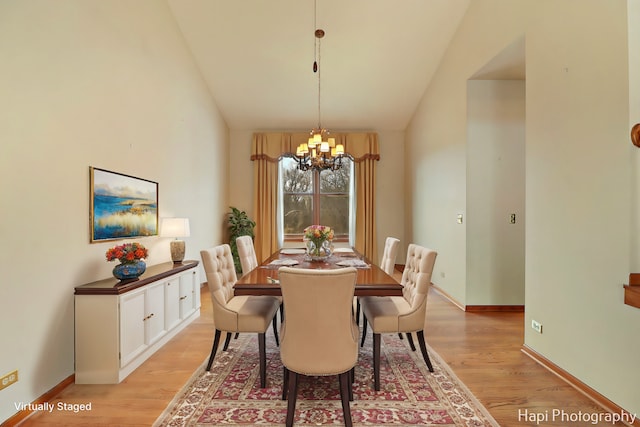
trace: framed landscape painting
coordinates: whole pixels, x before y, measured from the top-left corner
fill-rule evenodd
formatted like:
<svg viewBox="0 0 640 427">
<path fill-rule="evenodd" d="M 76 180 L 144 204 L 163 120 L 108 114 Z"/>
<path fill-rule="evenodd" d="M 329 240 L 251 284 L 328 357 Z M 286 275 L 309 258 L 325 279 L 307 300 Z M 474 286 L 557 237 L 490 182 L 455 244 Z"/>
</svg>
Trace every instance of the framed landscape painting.
<svg viewBox="0 0 640 427">
<path fill-rule="evenodd" d="M 148 180 L 97 168 L 90 167 L 90 204 L 91 242 L 158 235 L 158 183 Z"/>
</svg>

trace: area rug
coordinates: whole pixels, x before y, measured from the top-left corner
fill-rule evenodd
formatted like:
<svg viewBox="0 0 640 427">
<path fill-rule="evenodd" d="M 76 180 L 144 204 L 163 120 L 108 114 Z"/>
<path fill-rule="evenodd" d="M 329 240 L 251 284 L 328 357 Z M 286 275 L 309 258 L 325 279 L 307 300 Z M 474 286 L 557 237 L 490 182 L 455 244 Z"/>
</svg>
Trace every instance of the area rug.
<svg viewBox="0 0 640 427">
<path fill-rule="evenodd" d="M 406 339 L 400 340 L 397 334 L 382 335 L 381 366 L 381 389 L 378 393 L 373 390 L 372 341 L 370 332 L 364 347 L 360 348 L 359 362 L 355 369 L 354 400 L 350 403 L 354 426 L 499 426 L 496 422 L 433 349 L 428 348 L 435 373 L 428 372 L 419 350 L 411 352 Z M 267 335 L 267 387 L 262 390 L 259 386 L 257 334 L 241 334 L 238 339 L 232 340 L 227 352 L 219 350 L 210 372 L 205 371 L 206 360 L 156 421 L 153 426 L 205 426 L 232 425 L 255 426 L 281 426 L 285 424 L 287 402 L 282 400 L 282 363 L 272 335 Z M 302 377 L 300 381 L 294 426 L 344 425 L 337 377 Z"/>
</svg>

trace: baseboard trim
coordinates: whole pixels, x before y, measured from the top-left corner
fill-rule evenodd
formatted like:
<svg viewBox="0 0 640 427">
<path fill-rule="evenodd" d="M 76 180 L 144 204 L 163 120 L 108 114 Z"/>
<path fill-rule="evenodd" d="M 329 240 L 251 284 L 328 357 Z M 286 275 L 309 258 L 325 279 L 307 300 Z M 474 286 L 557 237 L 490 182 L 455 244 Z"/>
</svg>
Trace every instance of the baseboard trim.
<svg viewBox="0 0 640 427">
<path fill-rule="evenodd" d="M 552 362 L 548 359 L 525 344 L 523 344 L 521 350 L 523 353 L 567 383 L 608 412 L 616 414 L 628 414 L 630 419 L 633 415 L 598 392 L 569 373 Z M 636 418 L 632 424 L 624 422 L 626 426 L 640 427 L 640 420 Z"/>
<path fill-rule="evenodd" d="M 52 400 L 67 387 L 75 382 L 75 374 L 72 374 L 48 391 L 32 402 L 32 407 Z M 30 416 L 35 411 L 26 409 L 18 412 L 3 422 L 0 426 L 5 427 L 16 426 Z"/>
<path fill-rule="evenodd" d="M 449 301 L 463 311 L 465 311 L 465 307 L 454 298 L 436 285 L 432 283 L 431 282 L 431 287 L 443 297 Z"/>
<path fill-rule="evenodd" d="M 470 312 L 524 312 L 524 305 L 467 305 L 465 307 L 465 311 Z"/>
<path fill-rule="evenodd" d="M 446 292 L 436 285 L 432 283 L 431 287 L 436 291 L 443 297 L 449 301 L 463 311 L 468 312 L 524 312 L 524 305 L 464 305 L 459 302 L 454 298 Z"/>
</svg>

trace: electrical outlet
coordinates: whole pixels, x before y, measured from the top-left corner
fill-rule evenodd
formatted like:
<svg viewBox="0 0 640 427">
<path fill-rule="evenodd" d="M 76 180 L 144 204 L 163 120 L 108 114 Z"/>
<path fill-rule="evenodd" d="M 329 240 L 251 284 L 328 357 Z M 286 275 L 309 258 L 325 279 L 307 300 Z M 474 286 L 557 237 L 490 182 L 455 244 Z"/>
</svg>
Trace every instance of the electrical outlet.
<svg viewBox="0 0 640 427">
<path fill-rule="evenodd" d="M 535 320 L 532 320 L 531 325 L 532 329 L 541 334 L 542 334 L 542 324 L 539 322 Z"/>
<path fill-rule="evenodd" d="M 0 378 L 0 390 L 1 390 L 5 388 L 18 381 L 18 371 L 16 370 Z"/>
</svg>

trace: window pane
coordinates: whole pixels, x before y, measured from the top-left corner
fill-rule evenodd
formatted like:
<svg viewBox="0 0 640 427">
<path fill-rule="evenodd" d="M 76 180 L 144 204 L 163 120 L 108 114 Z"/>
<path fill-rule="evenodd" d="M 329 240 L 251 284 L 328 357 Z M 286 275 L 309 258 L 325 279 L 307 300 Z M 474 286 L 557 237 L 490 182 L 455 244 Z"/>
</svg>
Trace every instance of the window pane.
<svg viewBox="0 0 640 427">
<path fill-rule="evenodd" d="M 313 200 L 312 195 L 299 195 L 283 194 L 283 228 L 284 234 L 302 234 L 304 228 L 312 223 L 312 218 Z"/>
<path fill-rule="evenodd" d="M 351 160 L 348 158 L 343 158 L 342 161 L 343 167 L 335 171 L 327 170 L 321 172 L 320 185 L 320 189 L 321 193 L 349 193 L 351 173 Z"/>
<path fill-rule="evenodd" d="M 320 224 L 331 226 L 336 234 L 348 234 L 349 230 L 349 198 L 348 194 L 343 195 L 320 195 Z"/>
<path fill-rule="evenodd" d="M 313 192 L 312 171 L 302 171 L 297 168 L 297 161 L 292 158 L 282 158 L 282 177 L 283 193 L 309 193 Z"/>
</svg>

